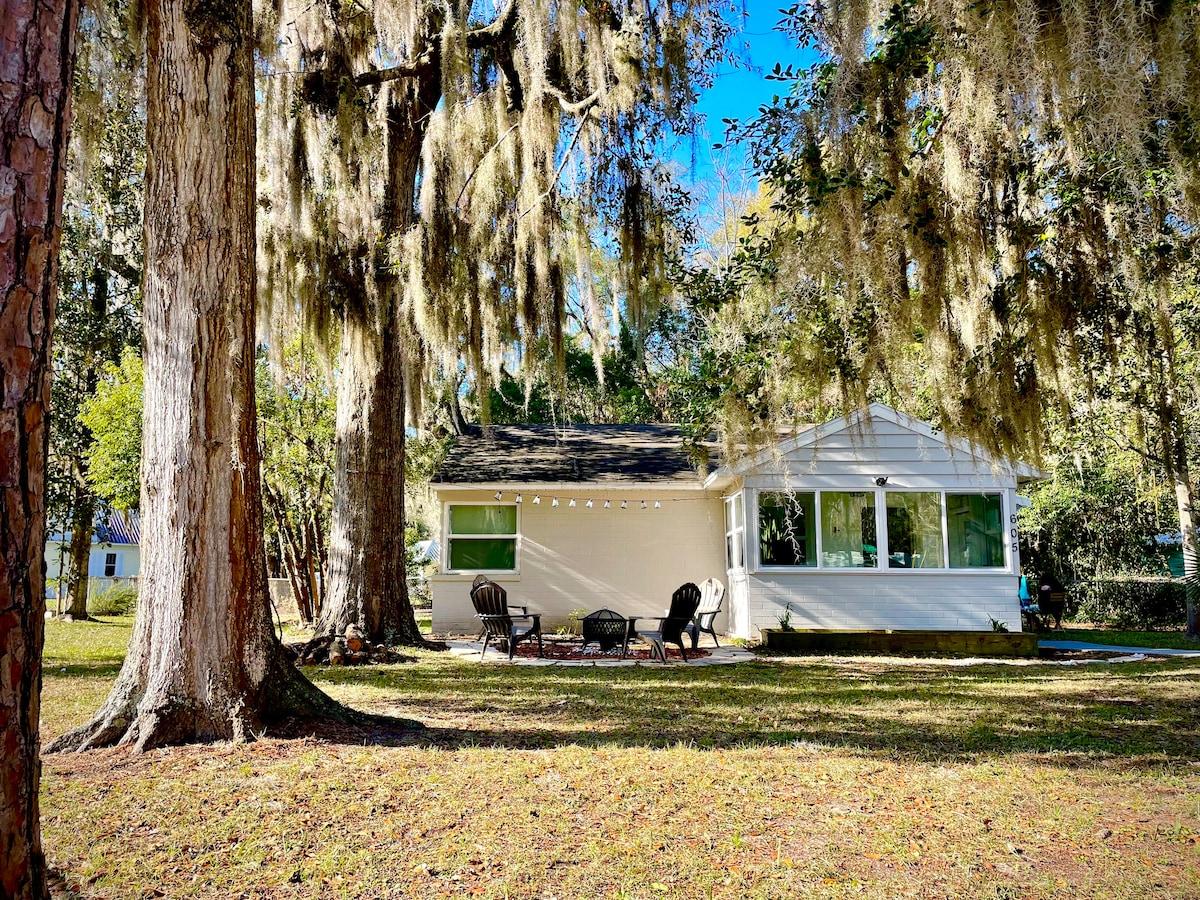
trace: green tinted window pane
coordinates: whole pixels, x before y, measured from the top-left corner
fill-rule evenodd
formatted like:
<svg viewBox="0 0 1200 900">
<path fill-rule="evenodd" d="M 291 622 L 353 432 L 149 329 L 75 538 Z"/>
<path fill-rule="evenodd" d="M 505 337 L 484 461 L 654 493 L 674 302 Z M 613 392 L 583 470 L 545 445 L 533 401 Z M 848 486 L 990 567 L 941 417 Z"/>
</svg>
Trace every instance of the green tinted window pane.
<svg viewBox="0 0 1200 900">
<path fill-rule="evenodd" d="M 450 570 L 515 570 L 516 550 L 516 540 L 512 538 L 504 539 L 468 539 L 456 538 L 450 542 Z"/>
<path fill-rule="evenodd" d="M 1001 567 L 1005 566 L 1002 512 L 1002 498 L 1000 494 L 974 494 L 968 495 L 946 494 L 949 564 L 950 568 L 987 567 Z"/>
<path fill-rule="evenodd" d="M 815 495 L 811 493 L 764 493 L 759 495 L 759 553 L 761 566 L 813 566 L 817 565 L 816 552 Z"/>
<path fill-rule="evenodd" d="M 893 568 L 944 568 L 943 552 L 941 500 L 940 494 L 935 492 L 889 492 L 886 495 L 889 566 Z"/>
<path fill-rule="evenodd" d="M 450 534 L 506 534 L 511 535 L 516 533 L 516 507 L 509 505 L 455 505 L 450 507 Z"/>
<path fill-rule="evenodd" d="M 877 529 L 874 492 L 821 492 L 821 513 L 822 565 L 832 568 L 875 568 L 878 564 Z"/>
</svg>

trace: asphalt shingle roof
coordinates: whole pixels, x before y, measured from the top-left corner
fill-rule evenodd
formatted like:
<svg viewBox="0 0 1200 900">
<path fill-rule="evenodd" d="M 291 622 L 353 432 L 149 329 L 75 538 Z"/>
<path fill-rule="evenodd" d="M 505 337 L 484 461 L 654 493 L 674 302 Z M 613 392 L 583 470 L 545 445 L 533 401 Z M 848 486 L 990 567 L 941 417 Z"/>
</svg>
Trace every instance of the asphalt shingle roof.
<svg viewBox="0 0 1200 900">
<path fill-rule="evenodd" d="M 506 425 L 492 427 L 488 437 L 477 427 L 458 439 L 432 480 L 433 484 L 520 484 L 589 483 L 612 484 L 658 483 L 695 486 L 701 479 L 700 470 L 684 450 L 682 434 L 677 427 L 664 425 Z M 711 468 L 715 467 L 716 444 L 706 442 Z"/>
</svg>

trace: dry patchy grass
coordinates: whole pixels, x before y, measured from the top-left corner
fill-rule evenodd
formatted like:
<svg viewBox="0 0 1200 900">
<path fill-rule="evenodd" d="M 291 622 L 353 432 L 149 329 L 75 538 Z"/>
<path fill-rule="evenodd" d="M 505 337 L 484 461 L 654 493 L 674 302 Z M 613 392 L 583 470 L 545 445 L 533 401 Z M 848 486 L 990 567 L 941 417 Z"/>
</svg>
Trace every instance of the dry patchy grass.
<svg viewBox="0 0 1200 900">
<path fill-rule="evenodd" d="M 418 653 L 408 664 L 311 672 L 322 688 L 360 709 L 423 720 L 429 727 L 386 745 L 360 745 L 326 737 L 178 748 L 136 756 L 123 749 L 48 757 L 45 766 L 43 812 L 49 857 L 85 897 L 383 898 L 388 897 L 745 897 L 1200 898 L 1200 661 L 1094 667 L 954 668 L 864 660 L 794 660 L 722 668 L 592 669 L 485 667 L 444 654 Z M 113 633 L 79 623 L 51 630 L 42 727 L 47 738 L 80 721 L 101 701 L 114 672 Z"/>
</svg>

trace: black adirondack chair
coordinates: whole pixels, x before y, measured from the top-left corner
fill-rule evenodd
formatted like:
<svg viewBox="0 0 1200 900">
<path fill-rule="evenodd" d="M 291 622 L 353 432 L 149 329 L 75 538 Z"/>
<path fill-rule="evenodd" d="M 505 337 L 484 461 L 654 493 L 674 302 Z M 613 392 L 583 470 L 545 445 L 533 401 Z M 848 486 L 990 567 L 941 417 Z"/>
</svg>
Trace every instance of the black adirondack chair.
<svg viewBox="0 0 1200 900">
<path fill-rule="evenodd" d="M 694 651 L 697 647 L 700 632 L 711 634 L 715 643 L 719 648 L 719 643 L 714 627 L 715 619 L 721 608 L 725 591 L 724 584 L 715 578 L 710 578 L 700 584 L 701 598 L 695 614 L 692 620 L 685 629 L 691 639 L 691 646 Z"/>
<path fill-rule="evenodd" d="M 700 587 L 690 582 L 683 585 L 674 592 L 667 616 L 658 618 L 640 617 L 634 621 L 633 627 L 640 638 L 650 644 L 652 655 L 657 656 L 665 664 L 667 660 L 665 642 L 673 643 L 679 647 L 684 661 L 688 660 L 683 636 L 696 613 L 701 597 Z M 658 622 L 658 628 L 646 629 L 638 627 L 636 623 L 643 620 Z"/>
<path fill-rule="evenodd" d="M 543 654 L 543 649 L 540 614 L 527 614 L 527 607 L 513 607 L 508 605 L 506 590 L 489 580 L 472 587 L 471 597 L 476 613 L 484 628 L 484 643 L 481 659 L 485 654 L 490 642 L 494 639 L 508 651 L 509 659 L 513 658 L 516 646 L 522 641 L 537 638 L 540 658 Z M 513 609 L 521 609 L 521 613 L 514 614 Z"/>
</svg>

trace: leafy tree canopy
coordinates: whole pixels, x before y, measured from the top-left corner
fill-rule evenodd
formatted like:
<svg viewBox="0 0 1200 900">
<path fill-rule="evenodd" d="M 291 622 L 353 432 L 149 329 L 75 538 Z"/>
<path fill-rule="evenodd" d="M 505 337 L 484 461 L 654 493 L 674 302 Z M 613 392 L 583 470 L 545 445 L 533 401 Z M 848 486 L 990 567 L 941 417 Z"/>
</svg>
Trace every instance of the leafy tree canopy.
<svg viewBox="0 0 1200 900">
<path fill-rule="evenodd" d="M 125 348 L 119 364 L 107 364 L 95 395 L 85 403 L 79 417 L 93 435 L 94 441 L 88 453 L 88 478 L 96 493 L 116 509 L 130 509 L 138 506 L 140 494 L 140 467 L 142 436 L 143 385 L 141 357 L 134 348 Z"/>
</svg>

